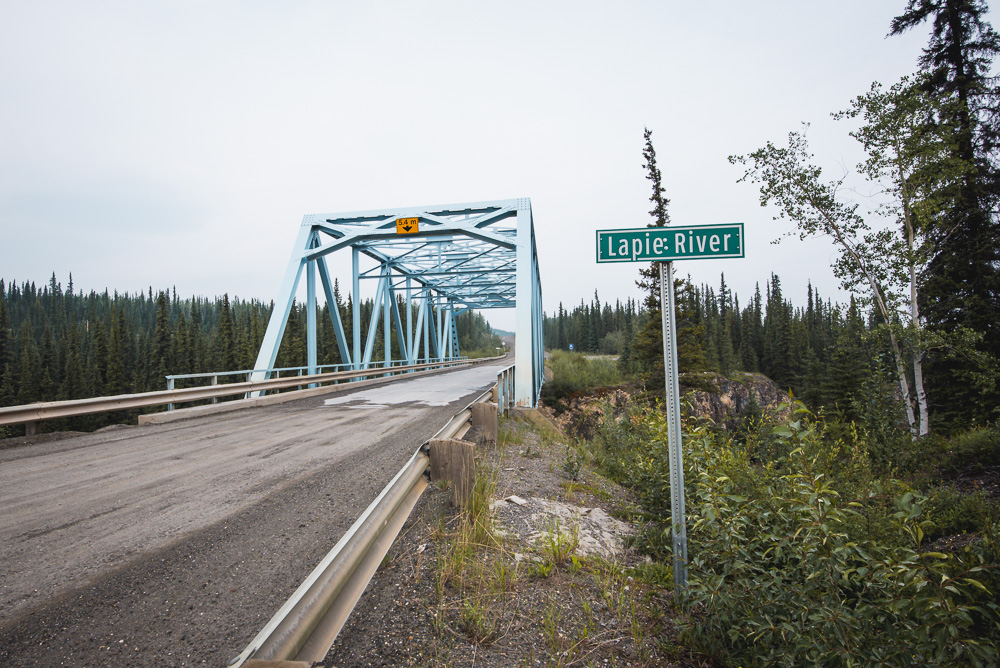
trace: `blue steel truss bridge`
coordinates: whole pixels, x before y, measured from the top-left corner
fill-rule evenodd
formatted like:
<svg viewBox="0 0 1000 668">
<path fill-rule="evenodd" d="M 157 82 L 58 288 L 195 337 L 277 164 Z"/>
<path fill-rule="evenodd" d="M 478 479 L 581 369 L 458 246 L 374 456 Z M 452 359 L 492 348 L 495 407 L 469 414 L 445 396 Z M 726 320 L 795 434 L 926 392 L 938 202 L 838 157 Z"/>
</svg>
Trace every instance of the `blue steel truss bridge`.
<svg viewBox="0 0 1000 668">
<path fill-rule="evenodd" d="M 342 360 L 356 370 L 368 369 L 372 363 L 379 338 L 386 366 L 397 361 L 390 358 L 394 338 L 402 363 L 434 362 L 460 357 L 455 316 L 472 309 L 515 308 L 516 332 L 514 399 L 519 406 L 536 406 L 543 379 L 543 352 L 541 291 L 530 198 L 382 209 L 304 215 L 254 368 L 252 380 L 265 380 L 273 369 L 287 322 L 304 273 L 306 288 L 308 374 L 317 373 L 317 275 L 327 304 L 335 304 L 331 266 L 341 269 L 350 263 L 353 300 L 352 331 L 346 333 L 338 308 L 328 308 Z M 361 332 L 361 280 L 377 281 L 372 315 L 366 332 Z M 362 270 L 362 255 L 375 263 L 373 268 Z"/>
</svg>

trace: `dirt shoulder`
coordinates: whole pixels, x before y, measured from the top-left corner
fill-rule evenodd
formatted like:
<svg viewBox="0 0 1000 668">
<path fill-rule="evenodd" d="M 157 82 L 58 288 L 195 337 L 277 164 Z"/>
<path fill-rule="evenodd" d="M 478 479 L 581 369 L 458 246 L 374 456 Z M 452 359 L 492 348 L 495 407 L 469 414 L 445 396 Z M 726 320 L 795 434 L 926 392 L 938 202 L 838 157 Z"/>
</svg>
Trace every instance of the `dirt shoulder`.
<svg viewBox="0 0 1000 668">
<path fill-rule="evenodd" d="M 672 660 L 670 591 L 649 583 L 657 568 L 627 544 L 628 535 L 634 532 L 632 494 L 598 474 L 582 452 L 560 437 L 540 435 L 520 418 L 502 420 L 499 445 L 477 443 L 478 489 L 471 509 L 462 512 L 450 505 L 451 491 L 434 485 L 425 493 L 325 661 L 326 667 L 395 666 L 635 666 L 694 665 Z"/>
</svg>

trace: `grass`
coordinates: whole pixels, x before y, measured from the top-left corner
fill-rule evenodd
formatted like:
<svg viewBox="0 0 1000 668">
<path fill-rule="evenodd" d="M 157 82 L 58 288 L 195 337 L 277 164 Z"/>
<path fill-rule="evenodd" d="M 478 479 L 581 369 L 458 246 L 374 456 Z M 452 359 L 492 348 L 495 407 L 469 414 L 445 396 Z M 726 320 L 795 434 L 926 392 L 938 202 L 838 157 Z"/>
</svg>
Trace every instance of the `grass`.
<svg viewBox="0 0 1000 668">
<path fill-rule="evenodd" d="M 623 381 L 616 362 L 611 359 L 590 359 L 580 353 L 556 350 L 551 353 L 545 365 L 553 372 L 553 379 L 542 386 L 542 399 L 557 409 L 563 400 L 574 392 L 589 388 L 610 386 L 619 384 Z"/>
<path fill-rule="evenodd" d="M 543 457 L 554 466 L 552 483 L 591 488 L 580 482 L 566 481 L 557 469 L 566 443 L 542 437 L 517 418 L 501 421 L 499 460 L 490 467 L 478 462 L 476 483 L 469 505 L 458 514 L 445 513 L 430 532 L 437 549 L 425 553 L 433 561 L 434 585 L 429 615 L 435 644 L 429 649 L 434 665 L 464 665 L 479 652 L 503 657 L 503 665 L 539 665 L 560 666 L 619 665 L 625 657 L 648 656 L 650 651 L 638 646 L 647 642 L 648 634 L 642 606 L 633 599 L 639 592 L 621 566 L 605 560 L 579 556 L 580 530 L 562 520 L 553 520 L 536 539 L 527 560 L 517 561 L 513 551 L 520 549 L 518 539 L 497 530 L 496 517 L 489 504 L 498 493 L 498 472 L 503 470 L 504 452 Z M 591 459 L 574 445 L 580 457 L 581 474 L 592 465 Z M 613 593 L 606 603 L 598 603 L 608 590 Z M 602 490 L 592 487 L 596 497 Z"/>
<path fill-rule="evenodd" d="M 570 559 L 580 542 L 579 529 L 576 525 L 570 531 L 564 531 L 557 518 L 548 531 L 543 532 L 539 540 L 539 549 L 544 559 L 558 567 L 564 566 Z"/>
</svg>

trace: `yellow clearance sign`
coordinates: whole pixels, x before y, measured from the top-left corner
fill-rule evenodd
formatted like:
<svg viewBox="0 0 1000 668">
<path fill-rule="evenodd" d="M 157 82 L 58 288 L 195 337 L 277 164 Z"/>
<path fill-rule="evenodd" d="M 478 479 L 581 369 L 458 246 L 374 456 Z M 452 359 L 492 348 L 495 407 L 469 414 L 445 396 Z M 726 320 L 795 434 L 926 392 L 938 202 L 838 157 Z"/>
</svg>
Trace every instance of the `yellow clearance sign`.
<svg viewBox="0 0 1000 668">
<path fill-rule="evenodd" d="M 412 218 L 397 218 L 396 225 L 397 234 L 413 234 L 419 232 L 419 218 L 414 217 Z"/>
</svg>

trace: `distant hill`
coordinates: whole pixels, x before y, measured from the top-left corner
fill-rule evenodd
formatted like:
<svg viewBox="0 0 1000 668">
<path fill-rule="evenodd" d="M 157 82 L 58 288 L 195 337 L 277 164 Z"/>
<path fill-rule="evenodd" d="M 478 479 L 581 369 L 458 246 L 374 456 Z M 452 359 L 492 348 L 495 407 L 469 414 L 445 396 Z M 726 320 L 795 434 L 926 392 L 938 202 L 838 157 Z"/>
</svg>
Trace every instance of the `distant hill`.
<svg viewBox="0 0 1000 668">
<path fill-rule="evenodd" d="M 493 327 L 492 330 L 493 333 L 502 337 L 509 336 L 507 337 L 512 337 L 516 334 L 511 331 L 507 331 Z"/>
</svg>

